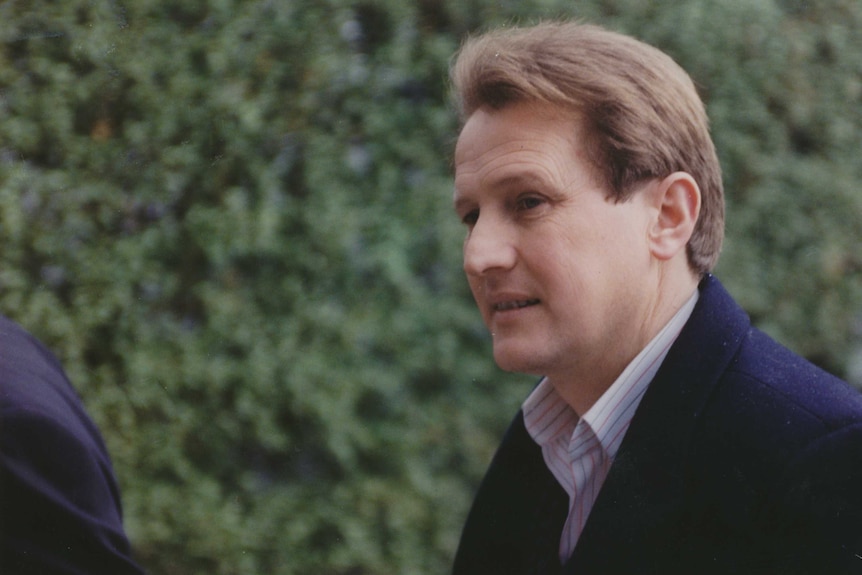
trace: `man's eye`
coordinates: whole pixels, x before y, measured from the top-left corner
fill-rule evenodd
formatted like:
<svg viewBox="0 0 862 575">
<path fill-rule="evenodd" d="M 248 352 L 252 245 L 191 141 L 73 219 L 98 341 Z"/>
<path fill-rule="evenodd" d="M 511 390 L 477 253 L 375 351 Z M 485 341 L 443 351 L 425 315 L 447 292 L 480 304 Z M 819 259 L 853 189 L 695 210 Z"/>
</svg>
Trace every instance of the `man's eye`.
<svg viewBox="0 0 862 575">
<path fill-rule="evenodd" d="M 462 218 L 462 223 L 468 226 L 473 226 L 478 221 L 479 213 L 479 209 L 474 209 L 476 210 L 471 210 L 466 213 Z"/>
<path fill-rule="evenodd" d="M 519 210 L 530 210 L 535 208 L 539 206 L 543 203 L 543 199 L 539 197 L 533 196 L 528 196 L 526 197 L 519 198 L 516 204 Z"/>
</svg>

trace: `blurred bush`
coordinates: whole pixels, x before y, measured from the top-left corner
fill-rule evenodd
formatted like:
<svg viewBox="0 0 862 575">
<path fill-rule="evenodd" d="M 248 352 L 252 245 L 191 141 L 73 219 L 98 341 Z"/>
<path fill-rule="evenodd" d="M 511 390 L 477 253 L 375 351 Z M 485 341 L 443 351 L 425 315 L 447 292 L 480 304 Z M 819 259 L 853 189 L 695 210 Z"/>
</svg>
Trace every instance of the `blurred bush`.
<svg viewBox="0 0 862 575">
<path fill-rule="evenodd" d="M 635 0 L 501 2 L 497 0 L 341 1 L 203 0 L 9 0 L 0 4 L 0 307 L 57 351 L 108 442 L 123 489 L 126 521 L 138 558 L 153 574 L 353 574 L 438 573 L 447 571 L 467 506 L 503 428 L 532 384 L 531 378 L 501 374 L 492 364 L 489 342 L 460 273 L 460 228 L 450 209 L 450 156 L 458 127 L 447 94 L 447 63 L 466 33 L 488 26 L 555 16 L 579 16 L 638 36 L 667 50 L 693 74 L 707 100 L 726 175 L 730 236 L 718 273 L 761 325 L 796 349 L 840 375 L 849 376 L 859 361 L 862 315 L 862 162 L 862 6 L 854 0 L 646 3 Z"/>
</svg>

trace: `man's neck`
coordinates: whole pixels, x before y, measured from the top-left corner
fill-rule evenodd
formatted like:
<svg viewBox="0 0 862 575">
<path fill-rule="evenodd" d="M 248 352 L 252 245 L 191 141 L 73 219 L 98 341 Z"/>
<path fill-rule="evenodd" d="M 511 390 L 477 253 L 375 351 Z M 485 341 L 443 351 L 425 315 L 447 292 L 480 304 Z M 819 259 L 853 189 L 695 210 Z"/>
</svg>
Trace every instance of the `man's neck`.
<svg viewBox="0 0 862 575">
<path fill-rule="evenodd" d="M 665 294 L 645 317 L 639 329 L 634 331 L 629 342 L 616 342 L 613 349 L 607 349 L 602 358 L 587 358 L 574 369 L 567 372 L 546 374 L 547 378 L 559 394 L 579 416 L 585 414 L 613 384 L 631 362 L 660 332 L 692 297 L 697 289 L 699 279 L 694 278 L 689 282 L 680 282 L 675 289 L 660 293 Z"/>
</svg>

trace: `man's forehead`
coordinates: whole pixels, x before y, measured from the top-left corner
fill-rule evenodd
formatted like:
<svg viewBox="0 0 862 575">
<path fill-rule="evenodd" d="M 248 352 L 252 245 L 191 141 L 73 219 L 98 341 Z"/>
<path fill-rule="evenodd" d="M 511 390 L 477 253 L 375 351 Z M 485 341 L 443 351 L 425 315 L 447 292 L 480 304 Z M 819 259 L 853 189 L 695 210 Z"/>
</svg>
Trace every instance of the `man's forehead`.
<svg viewBox="0 0 862 575">
<path fill-rule="evenodd" d="M 546 136 L 550 132 L 563 137 L 573 145 L 580 139 L 581 123 L 579 116 L 558 106 L 541 103 L 523 102 L 496 109 L 485 106 L 476 110 L 465 122 L 457 138 L 454 154 L 454 162 L 456 166 L 479 154 L 478 150 L 489 150 L 492 143 L 502 151 L 506 151 L 506 146 L 511 146 L 513 150 L 519 149 L 533 138 Z M 504 133 L 504 138 L 494 142 L 494 136 L 500 137 Z"/>
</svg>

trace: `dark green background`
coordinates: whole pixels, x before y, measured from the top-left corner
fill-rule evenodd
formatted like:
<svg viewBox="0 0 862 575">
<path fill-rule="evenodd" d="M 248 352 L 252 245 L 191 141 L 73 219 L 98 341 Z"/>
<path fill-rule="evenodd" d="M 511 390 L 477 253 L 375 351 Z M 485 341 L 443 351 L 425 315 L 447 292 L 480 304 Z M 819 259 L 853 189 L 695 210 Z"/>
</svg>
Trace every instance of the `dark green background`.
<svg viewBox="0 0 862 575">
<path fill-rule="evenodd" d="M 532 378 L 502 374 L 492 364 L 489 341 L 460 272 L 461 229 L 451 209 L 450 156 L 457 128 L 447 89 L 447 63 L 466 33 L 495 25 L 572 14 L 637 36 L 668 51 L 694 76 L 708 105 L 725 174 L 729 214 L 728 241 L 717 273 L 762 328 L 831 371 L 859 382 L 862 357 L 862 4 L 856 0 L 690 0 L 666 3 L 637 0 L 383 0 L 366 2 L 265 0 L 4 0 L 0 13 L 0 311 L 25 325 L 57 352 L 106 438 L 122 485 L 127 527 L 139 559 L 153 574 L 427 574 L 447 572 L 469 501 L 505 425 L 532 384 Z"/>
</svg>

